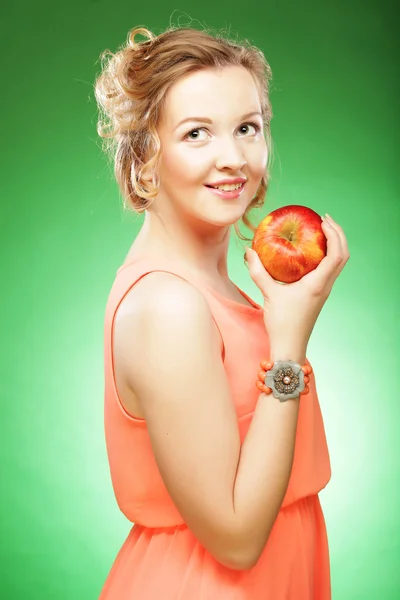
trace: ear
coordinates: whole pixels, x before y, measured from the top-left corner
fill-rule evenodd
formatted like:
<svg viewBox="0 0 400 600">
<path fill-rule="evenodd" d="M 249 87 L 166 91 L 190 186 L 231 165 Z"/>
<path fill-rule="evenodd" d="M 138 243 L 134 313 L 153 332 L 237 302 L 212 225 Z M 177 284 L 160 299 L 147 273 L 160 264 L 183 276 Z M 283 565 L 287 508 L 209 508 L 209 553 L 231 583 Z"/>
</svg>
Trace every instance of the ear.
<svg viewBox="0 0 400 600">
<path fill-rule="evenodd" d="M 142 181 L 147 183 L 151 183 L 152 182 L 153 174 L 151 170 L 147 170 L 143 176 L 141 178 Z"/>
<path fill-rule="evenodd" d="M 140 177 L 140 182 L 142 185 L 147 183 L 151 183 L 152 181 L 152 171 L 147 171 L 145 174 Z M 131 169 L 131 180 L 135 179 L 137 181 L 139 180 L 137 171 L 136 173 L 135 170 L 135 166 L 132 162 Z"/>
</svg>

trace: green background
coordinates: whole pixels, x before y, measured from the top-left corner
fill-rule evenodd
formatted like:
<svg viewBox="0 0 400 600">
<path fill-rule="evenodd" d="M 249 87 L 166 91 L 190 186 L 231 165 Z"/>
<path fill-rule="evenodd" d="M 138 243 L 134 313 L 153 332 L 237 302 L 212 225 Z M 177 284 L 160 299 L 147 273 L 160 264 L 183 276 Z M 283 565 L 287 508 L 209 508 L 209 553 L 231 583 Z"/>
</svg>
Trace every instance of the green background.
<svg viewBox="0 0 400 600">
<path fill-rule="evenodd" d="M 144 218 L 122 212 L 122 200 L 97 137 L 93 82 L 100 68 L 98 57 L 105 47 L 115 51 L 132 27 L 144 24 L 157 34 L 170 24 L 224 28 L 251 40 L 263 50 L 275 74 L 272 87 L 274 156 L 270 189 L 257 223 L 270 211 L 285 204 L 305 204 L 321 214 L 328 212 L 344 228 L 352 256 L 321 313 L 307 352 L 314 368 L 330 448 L 333 478 L 321 495 L 330 541 L 333 600 L 390 600 L 400 597 L 398 404 L 399 314 L 399 131 L 396 10 L 388 0 L 325 3 L 314 1 L 204 2 L 157 0 L 147 3 L 70 0 L 66 2 L 20 0 L 3 8 L 1 39 L 2 72 L 1 217 L 2 296 L 1 313 L 2 344 L 1 369 L 2 445 L 1 548 L 2 556 L 1 597 L 9 599 L 96 599 L 130 525 L 116 505 L 109 476 L 103 429 L 103 316 L 109 288 Z M 243 264 L 243 245 L 232 235 L 229 260 L 231 278 L 260 303 L 260 294 Z"/>
</svg>

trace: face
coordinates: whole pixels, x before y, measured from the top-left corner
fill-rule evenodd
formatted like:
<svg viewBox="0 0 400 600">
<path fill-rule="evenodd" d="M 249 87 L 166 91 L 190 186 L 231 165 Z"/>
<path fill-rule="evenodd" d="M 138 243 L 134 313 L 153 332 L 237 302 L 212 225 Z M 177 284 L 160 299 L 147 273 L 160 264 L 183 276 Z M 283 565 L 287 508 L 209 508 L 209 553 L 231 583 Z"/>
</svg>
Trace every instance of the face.
<svg viewBox="0 0 400 600">
<path fill-rule="evenodd" d="M 165 219 L 184 219 L 196 226 L 214 227 L 229 226 L 240 219 L 256 193 L 267 166 L 268 152 L 263 130 L 260 101 L 257 86 L 251 74 L 245 68 L 236 66 L 217 69 L 207 69 L 190 74 L 173 85 L 167 94 L 158 129 L 162 152 L 159 169 L 160 191 L 151 208 L 162 214 Z M 241 177 L 247 179 L 241 194 L 237 198 L 223 199 L 205 186 L 223 179 Z M 201 117 L 210 120 L 205 122 Z"/>
</svg>

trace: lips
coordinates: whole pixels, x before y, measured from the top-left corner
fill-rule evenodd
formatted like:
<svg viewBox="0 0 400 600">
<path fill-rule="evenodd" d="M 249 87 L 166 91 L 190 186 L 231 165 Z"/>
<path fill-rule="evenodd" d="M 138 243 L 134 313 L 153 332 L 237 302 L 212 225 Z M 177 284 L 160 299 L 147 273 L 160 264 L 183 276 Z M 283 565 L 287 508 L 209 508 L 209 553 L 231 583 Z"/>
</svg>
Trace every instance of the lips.
<svg viewBox="0 0 400 600">
<path fill-rule="evenodd" d="M 236 184 L 239 183 L 240 183 L 239 189 L 245 185 L 245 182 L 238 182 L 237 183 L 227 184 L 218 184 L 221 185 L 238 185 Z M 218 185 L 215 185 L 205 184 L 205 186 L 211 188 L 215 189 L 219 189 Z"/>
<path fill-rule="evenodd" d="M 243 184 L 247 181 L 247 179 L 242 177 L 238 177 L 234 178 L 228 178 L 217 181 L 212 184 L 204 184 L 210 187 L 216 187 L 222 185 L 224 185 Z"/>
<path fill-rule="evenodd" d="M 208 185 L 204 187 L 208 187 L 213 194 L 225 200 L 234 199 L 236 199 L 240 197 L 244 192 L 244 188 L 245 184 L 240 184 L 242 185 L 238 188 L 231 190 L 224 190 Z"/>
</svg>

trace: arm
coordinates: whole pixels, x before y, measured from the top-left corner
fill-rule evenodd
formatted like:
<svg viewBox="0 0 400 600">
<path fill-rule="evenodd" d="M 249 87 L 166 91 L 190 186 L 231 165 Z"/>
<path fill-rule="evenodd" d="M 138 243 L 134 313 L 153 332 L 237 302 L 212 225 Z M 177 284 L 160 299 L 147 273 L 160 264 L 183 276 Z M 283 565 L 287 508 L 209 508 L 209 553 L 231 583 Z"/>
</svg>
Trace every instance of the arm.
<svg viewBox="0 0 400 600">
<path fill-rule="evenodd" d="M 244 536 L 243 548 L 248 548 L 243 562 L 248 568 L 255 565 L 263 551 L 285 495 L 289 480 L 293 462 L 299 403 L 299 398 L 282 403 L 271 395 L 260 393 L 250 426 L 242 446 L 234 489 L 234 509 Z M 293 360 L 303 365 L 306 359 L 305 350 L 290 348 L 282 344 L 279 349 L 271 348 L 271 360 Z"/>
<path fill-rule="evenodd" d="M 121 341 L 130 385 L 138 397 L 145 416 L 155 458 L 167 490 L 189 528 L 205 548 L 222 564 L 233 569 L 247 569 L 254 565 L 264 547 L 286 491 L 292 465 L 298 409 L 298 400 L 282 403 L 272 397 L 261 394 L 245 441 L 241 448 L 236 414 L 220 352 L 220 339 L 207 303 L 202 294 L 192 286 L 174 275 L 163 273 L 151 273 L 140 280 L 124 300 L 123 337 Z M 289 358 L 296 360 L 304 358 L 292 353 Z M 280 348 L 278 356 L 270 357 L 285 359 Z"/>
</svg>

